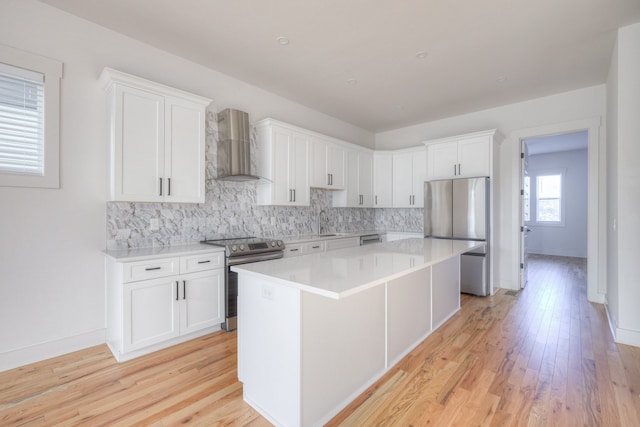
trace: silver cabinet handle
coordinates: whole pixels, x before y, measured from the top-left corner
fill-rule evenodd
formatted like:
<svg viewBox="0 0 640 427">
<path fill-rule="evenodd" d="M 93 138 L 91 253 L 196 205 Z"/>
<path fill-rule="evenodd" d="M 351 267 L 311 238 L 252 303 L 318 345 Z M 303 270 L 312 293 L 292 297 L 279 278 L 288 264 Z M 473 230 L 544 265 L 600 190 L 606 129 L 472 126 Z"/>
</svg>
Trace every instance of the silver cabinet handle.
<svg viewBox="0 0 640 427">
<path fill-rule="evenodd" d="M 297 201 L 296 200 L 296 191 L 297 190 L 293 189 L 293 202 Z"/>
<path fill-rule="evenodd" d="M 183 280 L 183 300 L 186 300 L 186 280 Z"/>
<path fill-rule="evenodd" d="M 292 197 L 292 193 L 293 194 L 291 189 L 289 189 L 289 202 L 292 202 L 293 201 Z"/>
<path fill-rule="evenodd" d="M 312 246 L 312 249 L 318 249 L 321 247 L 318 245 L 314 246 Z"/>
<path fill-rule="evenodd" d="M 176 301 L 180 300 L 179 299 L 179 281 L 176 281 Z"/>
<path fill-rule="evenodd" d="M 327 185 L 331 185 L 330 174 L 327 174 Z"/>
<path fill-rule="evenodd" d="M 198 264 L 202 264 L 209 263 L 212 261 L 210 260 L 205 260 L 203 261 L 198 261 Z"/>
<path fill-rule="evenodd" d="M 171 194 L 171 178 L 167 178 L 168 182 L 168 194 L 166 195 L 170 196 Z"/>
<path fill-rule="evenodd" d="M 162 268 L 158 266 L 159 267 L 153 267 L 145 268 L 145 272 L 146 271 L 160 270 Z"/>
<path fill-rule="evenodd" d="M 376 194 L 375 199 L 375 203 L 377 206 L 378 202 L 378 199 Z"/>
<path fill-rule="evenodd" d="M 299 248 L 293 248 L 288 250 L 291 252 L 299 251 Z"/>
<path fill-rule="evenodd" d="M 163 179 L 161 178 L 159 178 L 159 195 L 162 196 L 162 189 Z"/>
<path fill-rule="evenodd" d="M 330 174 L 330 184 L 333 185 L 333 174 Z"/>
<path fill-rule="evenodd" d="M 458 175 L 461 175 L 461 164 L 458 164 Z"/>
</svg>

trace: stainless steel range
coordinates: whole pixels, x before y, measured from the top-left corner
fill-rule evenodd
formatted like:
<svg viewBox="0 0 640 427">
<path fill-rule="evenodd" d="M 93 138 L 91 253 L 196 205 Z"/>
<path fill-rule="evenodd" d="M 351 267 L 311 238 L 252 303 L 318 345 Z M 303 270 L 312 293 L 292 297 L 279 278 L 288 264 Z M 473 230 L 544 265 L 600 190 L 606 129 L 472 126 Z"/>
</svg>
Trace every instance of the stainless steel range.
<svg viewBox="0 0 640 427">
<path fill-rule="evenodd" d="M 237 238 L 206 240 L 202 241 L 201 243 L 224 247 L 226 256 L 225 292 L 226 308 L 225 321 L 223 328 L 227 331 L 234 331 L 237 327 L 237 297 L 238 293 L 237 274 L 230 270 L 230 266 L 282 258 L 284 253 L 285 246 L 283 240 L 251 237 L 245 237 L 241 238 Z"/>
</svg>

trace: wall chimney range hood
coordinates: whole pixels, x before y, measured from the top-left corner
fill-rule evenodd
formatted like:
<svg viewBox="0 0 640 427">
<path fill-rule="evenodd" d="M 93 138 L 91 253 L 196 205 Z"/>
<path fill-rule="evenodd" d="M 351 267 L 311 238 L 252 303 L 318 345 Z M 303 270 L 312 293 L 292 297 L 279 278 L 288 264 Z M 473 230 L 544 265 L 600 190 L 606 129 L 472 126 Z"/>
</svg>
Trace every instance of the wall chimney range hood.
<svg viewBox="0 0 640 427">
<path fill-rule="evenodd" d="M 217 175 L 217 179 L 221 180 L 236 181 L 244 181 L 257 180 L 260 178 L 251 174 L 250 147 L 250 129 L 248 117 L 248 113 L 233 109 L 226 109 L 217 114 L 218 131 L 219 135 L 217 150 L 218 164 Z"/>
</svg>

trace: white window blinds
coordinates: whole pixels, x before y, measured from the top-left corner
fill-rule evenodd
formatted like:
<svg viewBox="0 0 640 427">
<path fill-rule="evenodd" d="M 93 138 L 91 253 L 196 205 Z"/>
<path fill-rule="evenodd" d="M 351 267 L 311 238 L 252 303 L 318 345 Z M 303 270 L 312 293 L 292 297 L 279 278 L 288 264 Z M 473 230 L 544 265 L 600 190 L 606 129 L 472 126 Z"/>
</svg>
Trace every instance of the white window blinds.
<svg viewBox="0 0 640 427">
<path fill-rule="evenodd" d="M 45 160 L 44 133 L 44 74 L 0 63 L 0 172 L 5 173 L 36 175 L 43 176 Z"/>
</svg>

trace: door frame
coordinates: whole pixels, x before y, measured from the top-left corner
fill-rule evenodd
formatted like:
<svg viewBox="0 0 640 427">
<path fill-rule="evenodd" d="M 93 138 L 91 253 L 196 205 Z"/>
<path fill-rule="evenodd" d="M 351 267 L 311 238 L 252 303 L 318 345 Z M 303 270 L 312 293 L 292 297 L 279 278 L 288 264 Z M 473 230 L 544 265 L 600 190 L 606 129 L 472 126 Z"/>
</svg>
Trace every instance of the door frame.
<svg viewBox="0 0 640 427">
<path fill-rule="evenodd" d="M 521 166 L 520 157 L 522 141 L 530 138 L 582 131 L 588 131 L 588 213 L 587 272 L 587 296 L 589 301 L 599 303 L 605 303 L 606 283 L 602 275 L 606 273 L 606 226 L 605 222 L 606 212 L 604 193 L 606 183 L 604 174 L 606 161 L 604 146 L 599 142 L 604 139 L 600 116 L 586 119 L 554 124 L 519 130 L 512 132 L 509 138 L 513 145 L 513 152 L 511 188 L 511 194 L 517 195 L 511 209 L 513 229 L 511 247 L 519 249 L 512 251 L 512 258 L 510 263 L 513 267 L 513 283 L 517 285 L 517 289 L 521 289 L 520 276 L 520 249 L 521 245 L 520 222 L 521 207 L 520 186 Z"/>
</svg>

